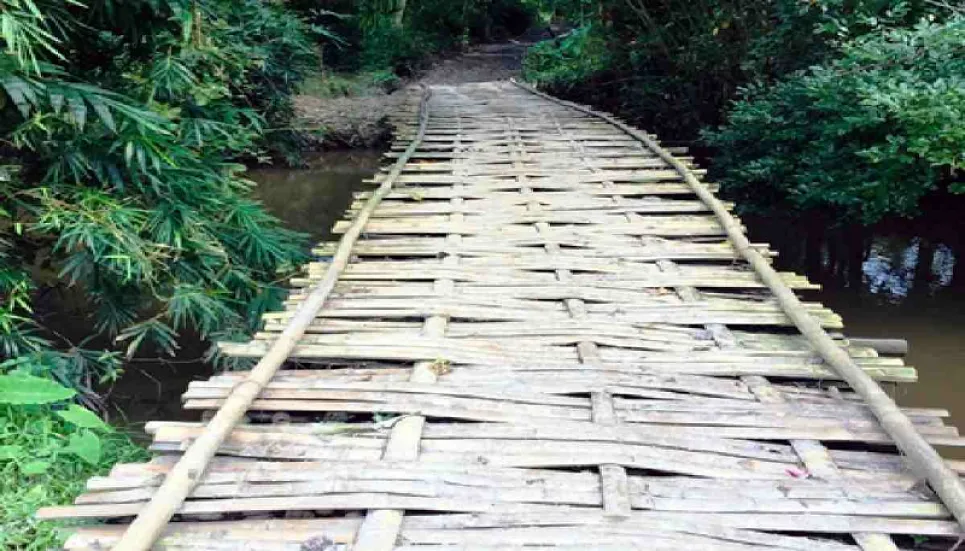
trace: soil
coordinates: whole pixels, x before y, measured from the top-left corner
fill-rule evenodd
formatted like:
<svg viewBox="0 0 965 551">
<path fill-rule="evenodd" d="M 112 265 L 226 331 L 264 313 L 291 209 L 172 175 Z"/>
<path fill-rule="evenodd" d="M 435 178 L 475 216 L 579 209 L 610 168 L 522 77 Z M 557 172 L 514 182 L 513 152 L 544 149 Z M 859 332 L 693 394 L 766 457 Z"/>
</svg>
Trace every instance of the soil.
<svg viewBox="0 0 965 551">
<path fill-rule="evenodd" d="M 479 45 L 461 54 L 437 58 L 431 63 L 430 67 L 415 78 L 404 82 L 400 89 L 392 93 L 374 90 L 364 95 L 334 98 L 324 98 L 306 95 L 295 96 L 297 127 L 320 130 L 315 146 L 321 149 L 374 147 L 386 143 L 391 133 L 387 115 L 399 109 L 406 100 L 405 89 L 419 84 L 434 85 L 443 85 L 508 79 L 520 73 L 523 55 L 532 42 L 526 41 L 510 41 L 505 43 Z"/>
</svg>

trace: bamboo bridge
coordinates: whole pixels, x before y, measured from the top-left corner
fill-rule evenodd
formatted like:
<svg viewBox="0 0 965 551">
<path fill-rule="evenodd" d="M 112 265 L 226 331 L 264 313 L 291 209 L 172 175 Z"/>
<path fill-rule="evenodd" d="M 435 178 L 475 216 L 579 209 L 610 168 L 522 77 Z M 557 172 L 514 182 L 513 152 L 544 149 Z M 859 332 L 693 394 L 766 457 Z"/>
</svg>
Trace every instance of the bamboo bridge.
<svg viewBox="0 0 965 551">
<path fill-rule="evenodd" d="M 41 519 L 87 519 L 69 528 L 68 550 L 264 550 L 278 551 L 781 550 L 815 551 L 894 550 L 927 541 L 951 547 L 962 533 L 961 461 L 941 460 L 931 446 L 965 446 L 943 409 L 897 409 L 878 384 L 914 382 L 915 369 L 843 335 L 840 316 L 819 304 L 800 301 L 792 292 L 816 288 L 801 276 L 773 271 L 767 245 L 747 243 L 741 227 L 681 149 L 663 148 L 654 138 L 605 115 L 555 99 L 511 81 L 411 90 L 410 110 L 398 114 L 390 164 L 335 227 L 342 241 L 317 245 L 316 259 L 293 281 L 285 310 L 265 315 L 264 329 L 247 343 L 221 343 L 225 355 L 260 360 L 252 371 L 231 371 L 190 385 L 183 404 L 204 422 L 152 421 L 154 460 L 116 466 L 109 475 L 92 479 L 74 505 L 40 510 Z"/>
</svg>

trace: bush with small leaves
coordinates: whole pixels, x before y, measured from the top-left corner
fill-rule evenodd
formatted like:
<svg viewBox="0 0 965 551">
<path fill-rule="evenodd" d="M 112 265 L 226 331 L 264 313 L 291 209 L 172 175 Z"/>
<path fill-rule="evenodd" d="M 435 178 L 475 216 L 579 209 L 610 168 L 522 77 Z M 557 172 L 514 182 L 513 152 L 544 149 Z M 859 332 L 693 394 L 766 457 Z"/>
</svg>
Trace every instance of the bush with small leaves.
<svg viewBox="0 0 965 551">
<path fill-rule="evenodd" d="M 965 166 L 965 17 L 955 17 L 941 24 L 925 20 L 911 29 L 894 29 L 881 34 L 868 35 L 844 46 L 839 60 L 793 74 L 774 85 L 747 87 L 729 115 L 726 126 L 706 134 L 707 141 L 719 150 L 714 164 L 726 191 L 748 209 L 766 212 L 777 210 L 788 212 L 823 211 L 839 219 L 850 218 L 872 223 L 888 215 L 913 216 L 923 195 L 941 186 L 956 194 L 965 192 L 961 171 Z"/>
</svg>

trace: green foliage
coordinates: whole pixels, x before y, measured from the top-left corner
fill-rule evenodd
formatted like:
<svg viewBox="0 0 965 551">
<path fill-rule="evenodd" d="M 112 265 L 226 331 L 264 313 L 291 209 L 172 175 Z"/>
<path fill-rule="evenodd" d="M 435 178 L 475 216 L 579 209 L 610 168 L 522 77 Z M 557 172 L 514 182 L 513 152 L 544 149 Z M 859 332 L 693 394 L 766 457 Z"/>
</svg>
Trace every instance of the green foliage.
<svg viewBox="0 0 965 551">
<path fill-rule="evenodd" d="M 0 405 L 36 405 L 57 402 L 69 399 L 76 395 L 76 391 L 65 387 L 49 379 L 26 374 L 19 373 L 8 375 L 0 375 Z"/>
<path fill-rule="evenodd" d="M 71 404 L 66 407 L 68 408 L 55 412 L 60 418 L 70 424 L 82 429 L 87 429 L 109 431 L 110 427 L 96 415 L 89 410 L 75 404 Z"/>
<path fill-rule="evenodd" d="M 304 258 L 301 236 L 286 230 L 253 199 L 240 160 L 263 160 L 293 151 L 299 137 L 289 129 L 293 96 L 305 74 L 317 64 L 314 41 L 327 35 L 324 25 L 306 25 L 281 3 L 264 0 L 93 0 L 82 4 L 71 0 L 0 0 L 0 276 L 0 540 L 0 548 L 41 550 L 58 546 L 53 525 L 38 525 L 32 515 L 39 505 L 68 503 L 89 476 L 101 473 L 116 461 L 139 459 L 144 453 L 90 411 L 67 399 L 91 402 L 94 386 L 118 376 L 125 355 L 173 353 L 183 333 L 214 339 L 252 330 L 264 309 L 276 305 L 282 293 L 275 283 Z M 66 310 L 80 320 L 65 335 L 39 321 Z"/>
<path fill-rule="evenodd" d="M 0 185 L 0 354 L 18 361 L 18 369 L 87 391 L 100 382 L 117 376 L 123 354 L 175 352 L 179 335 L 187 331 L 207 339 L 254 328 L 263 309 L 272 306 L 282 294 L 274 283 L 303 259 L 302 237 L 286 230 L 250 196 L 251 185 L 237 159 L 267 159 L 276 149 L 295 146 L 289 126 L 293 95 L 304 75 L 316 62 L 312 37 L 321 27 L 310 28 L 277 3 L 258 0 L 141 0 L 120 3 L 110 0 L 81 4 L 66 0 L 0 0 L 0 131 L 4 132 Z M 56 297 L 44 307 L 61 309 L 73 302 L 91 318 L 87 331 L 62 335 L 36 323 L 35 296 Z"/>
<path fill-rule="evenodd" d="M 524 73 L 529 81 L 551 86 L 570 87 L 586 80 L 610 67 L 609 53 L 601 33 L 595 32 L 591 23 L 574 30 L 555 40 L 542 42 L 534 46 L 528 51 L 524 61 Z"/>
<path fill-rule="evenodd" d="M 41 523 L 34 518 L 34 513 L 42 506 L 66 504 L 83 491 L 85 480 L 92 476 L 104 474 L 114 463 L 145 460 L 147 453 L 123 435 L 113 430 L 95 415 L 77 405 L 49 404 L 45 398 L 43 404 L 0 405 L 0 526 L 0 548 L 36 551 L 58 548 L 63 541 L 55 523 Z"/>
<path fill-rule="evenodd" d="M 741 87 L 756 81 L 767 82 L 836 56 L 842 46 L 855 38 L 895 26 L 911 25 L 923 16 L 944 11 L 926 0 L 816 0 L 805 2 L 798 0 L 702 0 L 691 2 L 628 0 L 558 1 L 543 0 L 537 3 L 551 6 L 555 13 L 581 26 L 591 25 L 597 42 L 603 42 L 607 54 L 597 57 L 607 62 L 596 66 L 592 75 L 566 70 L 572 62 L 567 56 L 557 56 L 557 69 L 549 63 L 539 63 L 538 72 L 527 70 L 526 77 L 546 82 L 556 92 L 601 105 L 665 135 L 686 140 L 697 136 L 701 128 L 721 122 L 722 115 Z M 534 48 L 532 55 L 542 54 L 543 44 Z"/>
<path fill-rule="evenodd" d="M 459 2 L 448 0 L 338 0 L 326 1 L 324 10 L 317 9 L 317 2 L 306 0 L 291 0 L 290 6 L 328 28 L 342 39 L 338 47 L 325 50 L 325 62 L 341 72 L 390 70 L 398 75 L 407 75 L 424 66 L 428 57 L 443 51 L 464 48 L 474 41 L 485 41 L 509 37 L 523 33 L 537 16 L 537 6 L 530 0 L 463 0 Z"/>
<path fill-rule="evenodd" d="M 438 50 L 437 46 L 431 42 L 431 38 L 423 32 L 396 26 L 387 18 L 378 21 L 371 27 L 364 30 L 360 44 L 361 51 L 360 55 L 361 69 L 369 71 L 383 69 L 388 69 L 397 74 L 408 75 L 412 73 L 421 66 L 426 56 Z"/>
<path fill-rule="evenodd" d="M 602 8 L 603 4 L 595 0 L 524 0 L 523 4 L 535 14 L 535 19 L 541 23 L 546 24 L 550 23 L 557 19 L 565 19 L 579 26 L 592 22 Z"/>
<path fill-rule="evenodd" d="M 338 73 L 330 71 L 321 71 L 307 77 L 301 92 L 312 97 L 329 98 L 361 96 L 379 93 L 391 92 L 398 88 L 401 82 L 398 76 L 392 71 L 385 69 L 371 71 L 364 71 L 356 73 Z"/>
<path fill-rule="evenodd" d="M 695 140 L 703 130 L 721 125 L 734 109 L 724 130 L 706 135 L 721 154 L 715 165 L 731 194 L 760 210 L 811 210 L 830 207 L 834 216 L 860 216 L 868 223 L 888 214 L 910 214 L 924 193 L 951 180 L 961 142 L 959 36 L 938 37 L 940 26 L 955 11 L 931 0 L 741 0 L 701 0 L 693 2 L 626 0 L 571 1 L 532 0 L 580 27 L 576 35 L 537 45 L 530 50 L 525 63 L 525 76 L 549 86 L 551 91 L 610 110 L 671 140 Z M 577 44 L 593 53 L 581 56 L 566 52 Z M 912 31 L 923 20 L 925 27 Z"/>
<path fill-rule="evenodd" d="M 859 217 L 868 224 L 890 214 L 913 215 L 922 195 L 944 183 L 954 192 L 965 192 L 965 183 L 951 175 L 965 167 L 965 45 L 965 18 L 958 17 L 941 24 L 924 21 L 911 29 L 893 29 L 880 34 L 870 34 L 842 46 L 842 56 L 829 64 L 794 74 L 773 86 L 750 86 L 731 112 L 727 126 L 707 134 L 708 142 L 720 149 L 714 165 L 724 176 L 725 189 L 748 207 L 765 210 L 777 207 L 789 211 L 829 210 L 840 218 Z"/>
<path fill-rule="evenodd" d="M 748 45 L 747 38 L 764 24 L 770 2 L 736 2 L 728 0 L 703 0 L 695 2 L 653 2 L 638 0 L 604 0 L 596 2 L 575 2 L 570 6 L 564 6 L 560 14 L 590 30 L 589 41 L 594 44 L 594 58 L 602 63 L 587 64 L 592 71 L 570 71 L 571 56 L 556 56 L 558 67 L 554 70 L 551 57 L 538 64 L 539 72 L 534 72 L 532 58 L 539 55 L 542 45 L 535 46 L 527 56 L 525 78 L 545 81 L 553 92 L 603 106 L 643 125 L 673 136 L 691 137 L 705 124 L 716 122 L 719 112 L 741 81 L 741 65 Z"/>
<path fill-rule="evenodd" d="M 141 459 L 146 453 L 90 411 L 76 404 L 67 402 L 76 392 L 49 379 L 30 375 L 21 370 L 25 362 L 8 361 L 0 364 L 0 368 L 16 368 L 7 374 L 0 374 L 0 523 L 4 528 L 0 535 L 0 549 L 44 550 L 59 546 L 60 538 L 54 525 L 38 523 L 34 518 L 35 510 L 41 506 L 67 503 L 83 489 L 84 481 L 90 476 L 102 473 L 117 461 Z"/>
<path fill-rule="evenodd" d="M 871 33 L 880 33 L 888 29 L 913 26 L 923 17 L 948 12 L 927 0 L 822 0 L 811 2 L 782 1 L 774 3 L 771 19 L 752 35 L 747 53 L 743 60 L 743 68 L 749 80 L 770 80 L 821 63 L 836 56 L 850 41 Z"/>
</svg>

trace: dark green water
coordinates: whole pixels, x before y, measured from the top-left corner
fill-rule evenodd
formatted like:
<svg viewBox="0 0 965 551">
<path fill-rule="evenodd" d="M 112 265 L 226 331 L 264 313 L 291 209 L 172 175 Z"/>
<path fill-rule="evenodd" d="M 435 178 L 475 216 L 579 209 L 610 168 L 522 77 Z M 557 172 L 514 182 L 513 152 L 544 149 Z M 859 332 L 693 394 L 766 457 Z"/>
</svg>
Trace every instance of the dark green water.
<svg viewBox="0 0 965 551">
<path fill-rule="evenodd" d="M 310 234 L 312 243 L 332 239 L 330 229 L 351 203 L 353 193 L 361 188 L 363 179 L 372 177 L 380 164 L 381 152 L 370 150 L 353 150 L 328 152 L 308 160 L 308 167 L 297 169 L 283 169 L 269 168 L 250 171 L 248 177 L 258 183 L 255 195 L 264 203 L 268 210 L 283 220 L 289 228 Z"/>
</svg>

